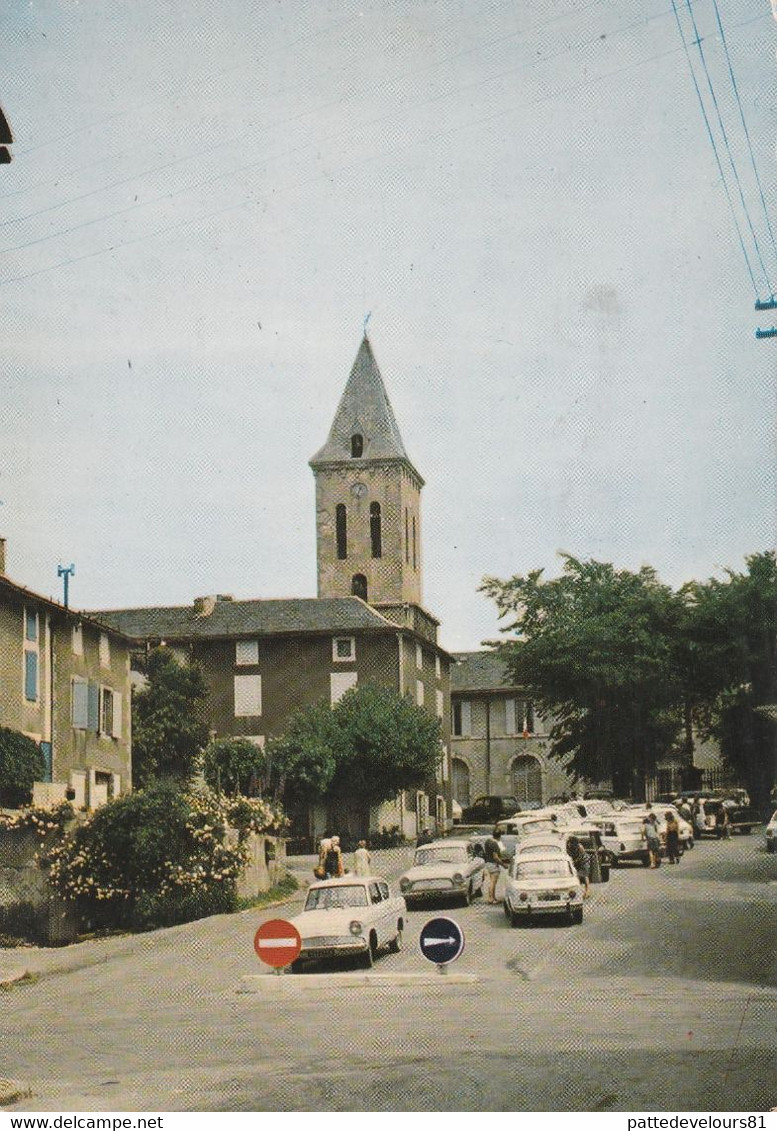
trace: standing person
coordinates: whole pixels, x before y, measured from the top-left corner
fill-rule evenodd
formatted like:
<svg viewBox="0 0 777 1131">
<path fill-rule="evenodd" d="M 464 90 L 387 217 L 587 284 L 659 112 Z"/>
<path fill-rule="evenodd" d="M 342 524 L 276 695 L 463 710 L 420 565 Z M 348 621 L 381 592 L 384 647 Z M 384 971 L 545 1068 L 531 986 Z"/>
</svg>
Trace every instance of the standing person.
<svg viewBox="0 0 777 1131">
<path fill-rule="evenodd" d="M 319 856 L 318 863 L 314 868 L 314 875 L 319 879 L 323 879 L 327 878 L 325 866 L 326 855 L 331 848 L 331 838 L 327 836 L 321 838 L 319 845 Z"/>
<path fill-rule="evenodd" d="M 367 844 L 365 840 L 359 840 L 357 848 L 354 853 L 354 873 L 358 876 L 367 876 L 371 875 L 371 856 L 367 848 Z"/>
<path fill-rule="evenodd" d="M 566 846 L 566 850 L 574 865 L 579 881 L 584 885 L 584 892 L 583 899 L 588 898 L 590 894 L 590 860 L 588 854 L 576 836 L 571 836 L 567 839 Z"/>
<path fill-rule="evenodd" d="M 703 802 L 701 798 L 697 796 L 694 802 L 694 829 L 699 840 L 706 828 L 706 814 Z"/>
<path fill-rule="evenodd" d="M 327 880 L 344 875 L 342 855 L 340 847 L 340 838 L 337 836 L 333 836 L 324 858 L 324 868 Z"/>
<path fill-rule="evenodd" d="M 432 842 L 434 839 L 428 826 L 424 826 L 422 832 L 418 837 L 416 843 L 416 847 L 421 847 Z"/>
<path fill-rule="evenodd" d="M 656 868 L 660 866 L 661 858 L 661 848 L 660 841 L 655 814 L 650 812 L 643 823 L 643 835 L 645 840 L 650 862 L 650 868 Z"/>
<path fill-rule="evenodd" d="M 729 812 L 726 802 L 723 802 L 720 807 L 717 820 L 718 832 L 718 838 L 731 839 L 731 829 Z"/>
<path fill-rule="evenodd" d="M 500 871 L 503 866 L 503 851 L 500 839 L 500 831 L 496 826 L 491 836 L 487 838 L 484 844 L 484 854 L 485 868 L 488 878 L 488 890 L 487 903 L 496 904 L 496 889 Z"/>
<path fill-rule="evenodd" d="M 680 847 L 679 824 L 677 819 L 672 811 L 667 811 L 665 815 L 666 825 L 666 848 L 668 861 L 671 865 L 679 863 L 680 857 Z"/>
</svg>

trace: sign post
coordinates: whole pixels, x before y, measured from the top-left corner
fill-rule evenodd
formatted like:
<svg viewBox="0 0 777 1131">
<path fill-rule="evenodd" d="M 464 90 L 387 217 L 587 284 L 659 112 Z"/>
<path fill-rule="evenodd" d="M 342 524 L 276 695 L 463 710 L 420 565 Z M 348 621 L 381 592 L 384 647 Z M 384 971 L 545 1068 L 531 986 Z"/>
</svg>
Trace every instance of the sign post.
<svg viewBox="0 0 777 1131">
<path fill-rule="evenodd" d="M 254 948 L 257 955 L 262 962 L 274 968 L 276 973 L 280 974 L 283 968 L 291 964 L 300 954 L 302 945 L 300 934 L 291 922 L 281 919 L 275 919 L 266 922 L 257 930 L 254 939 Z"/>
<path fill-rule="evenodd" d="M 422 955 L 429 961 L 437 965 L 439 974 L 446 974 L 448 964 L 456 960 L 463 951 L 465 943 L 464 933 L 455 921 L 447 917 L 437 917 L 427 922 L 422 929 L 419 941 Z"/>
</svg>

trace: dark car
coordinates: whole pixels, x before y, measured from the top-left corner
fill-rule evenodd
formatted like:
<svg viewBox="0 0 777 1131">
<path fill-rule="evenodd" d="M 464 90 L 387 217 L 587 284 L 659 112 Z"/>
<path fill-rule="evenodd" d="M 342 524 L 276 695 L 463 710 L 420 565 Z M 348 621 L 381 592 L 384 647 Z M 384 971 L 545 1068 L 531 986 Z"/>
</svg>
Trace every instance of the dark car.
<svg viewBox="0 0 777 1131">
<path fill-rule="evenodd" d="M 465 808 L 462 814 L 462 823 L 495 822 L 502 818 L 514 815 L 519 810 L 519 802 L 515 796 L 507 796 L 487 795 L 476 798 L 472 805 Z"/>
</svg>

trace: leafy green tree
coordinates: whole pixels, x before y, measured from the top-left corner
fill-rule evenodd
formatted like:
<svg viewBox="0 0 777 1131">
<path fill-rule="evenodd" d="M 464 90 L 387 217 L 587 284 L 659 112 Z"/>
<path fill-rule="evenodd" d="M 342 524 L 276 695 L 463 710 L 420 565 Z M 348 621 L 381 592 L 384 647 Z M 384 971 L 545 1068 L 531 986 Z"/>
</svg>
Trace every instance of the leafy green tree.
<svg viewBox="0 0 777 1131">
<path fill-rule="evenodd" d="M 230 795 L 241 794 L 245 796 L 252 796 L 261 792 L 266 766 L 264 755 L 260 747 L 246 738 L 233 737 L 212 740 L 206 748 L 203 757 L 203 772 L 206 783 L 213 789 Z"/>
<path fill-rule="evenodd" d="M 434 781 L 441 757 L 440 722 L 410 700 L 389 689 L 367 684 L 351 689 L 331 708 L 324 702 L 296 713 L 285 734 L 268 742 L 266 752 L 270 773 L 278 793 L 284 792 L 296 802 L 322 802 L 332 807 L 357 813 L 360 826 L 368 809 L 395 796 L 400 790 L 424 787 Z"/>
<path fill-rule="evenodd" d="M 322 702 L 300 710 L 291 716 L 285 732 L 268 740 L 265 749 L 267 776 L 273 796 L 277 799 L 285 796 L 294 800 L 296 804 L 304 806 L 320 800 L 328 788 L 335 770 L 334 735 L 332 712 L 328 704 Z"/>
<path fill-rule="evenodd" d="M 358 808 L 367 809 L 395 797 L 400 790 L 426 787 L 435 780 L 441 760 L 441 734 L 439 720 L 417 705 L 408 697 L 402 697 L 389 688 L 366 684 L 349 690 L 333 708 L 335 770 L 327 792 L 332 801 L 349 802 Z"/>
<path fill-rule="evenodd" d="M 777 556 L 771 550 L 746 557 L 747 572 L 726 571 L 726 580 L 711 580 L 686 586 L 688 609 L 685 643 L 694 660 L 687 675 L 695 716 L 704 733 L 718 740 L 725 760 L 754 796 L 765 801 L 771 785 L 777 780 L 777 727 L 774 708 L 777 703 Z"/>
<path fill-rule="evenodd" d="M 208 741 L 209 731 L 205 716 L 207 689 L 200 669 L 192 665 L 182 665 L 170 650 L 163 647 L 150 652 L 142 668 L 148 684 L 133 695 L 132 707 L 133 757 L 133 786 L 141 789 L 156 780 L 168 778 L 184 783 L 190 781 L 198 766 L 202 751 Z"/>
<path fill-rule="evenodd" d="M 45 770 L 45 760 L 39 745 L 28 737 L 9 728 L 0 727 L 0 802 L 12 808 L 30 802 L 33 783 L 42 780 Z"/>
<path fill-rule="evenodd" d="M 683 601 L 646 566 L 637 573 L 615 569 L 612 564 L 579 560 L 566 554 L 561 577 L 545 581 L 542 569 L 507 580 L 486 577 L 481 590 L 496 601 L 500 616 L 509 619 L 502 631 L 516 635 L 497 646 L 514 681 L 524 687 L 542 715 L 552 721 L 550 754 L 560 759 L 575 776 L 596 780 L 611 778 L 618 793 L 640 794 L 646 776 L 654 772 L 656 761 L 673 749 L 680 728 L 683 690 L 679 657 L 675 643 L 684 613 Z"/>
</svg>

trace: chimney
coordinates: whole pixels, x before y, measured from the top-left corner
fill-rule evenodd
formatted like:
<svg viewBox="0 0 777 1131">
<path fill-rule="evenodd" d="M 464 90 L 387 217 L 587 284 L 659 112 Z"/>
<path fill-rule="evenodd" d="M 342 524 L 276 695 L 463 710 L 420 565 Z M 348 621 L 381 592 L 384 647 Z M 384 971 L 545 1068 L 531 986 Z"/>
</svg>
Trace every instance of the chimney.
<svg viewBox="0 0 777 1131">
<path fill-rule="evenodd" d="M 5 575 L 6 571 L 6 540 L 4 537 L 0 537 L 0 575 Z"/>
<path fill-rule="evenodd" d="M 211 615 L 215 607 L 217 600 L 216 596 L 210 595 L 211 596 L 196 597 L 194 600 L 194 612 L 196 617 L 207 617 Z"/>
</svg>

